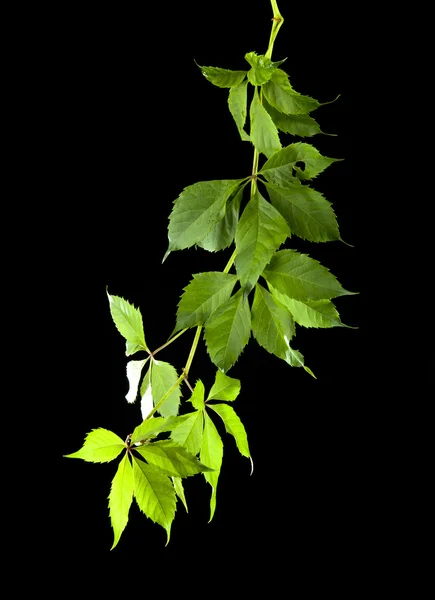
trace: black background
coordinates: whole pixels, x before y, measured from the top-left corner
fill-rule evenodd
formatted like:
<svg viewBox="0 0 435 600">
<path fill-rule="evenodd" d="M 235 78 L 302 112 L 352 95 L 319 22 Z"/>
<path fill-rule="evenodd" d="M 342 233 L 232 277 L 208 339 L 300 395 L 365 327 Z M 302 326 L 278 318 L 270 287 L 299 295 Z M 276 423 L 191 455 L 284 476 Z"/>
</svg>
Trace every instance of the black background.
<svg viewBox="0 0 435 600">
<path fill-rule="evenodd" d="M 365 122 L 357 104 L 361 62 L 355 28 L 359 12 L 346 14 L 339 3 L 328 3 L 328 7 L 298 10 L 281 0 L 280 8 L 285 20 L 274 47 L 273 59 L 289 58 L 283 66 L 296 90 L 325 102 L 341 97 L 313 113 L 324 132 L 337 134 L 306 139 L 327 156 L 345 158 L 317 178 L 314 186 L 333 203 L 343 239 L 354 247 L 338 242 L 315 245 L 293 239 L 285 245 L 306 252 L 332 270 L 344 287 L 360 294 L 335 299 L 343 322 L 359 329 L 299 330 L 293 345 L 303 353 L 317 380 L 260 349 L 253 338 L 229 374 L 242 380 L 242 393 L 234 405 L 246 428 L 255 467 L 251 477 L 249 462 L 238 454 L 232 438 L 224 436 L 224 455 L 214 520 L 209 524 L 209 485 L 199 476 L 185 481 L 189 515 L 179 503 L 169 545 L 165 548 L 165 532 L 132 506 L 130 520 L 116 549 L 109 551 L 113 540 L 106 501 L 116 464 L 98 465 L 61 458 L 81 447 L 86 432 L 103 426 L 125 437 L 141 419 L 139 405 L 127 405 L 124 342 L 111 321 L 106 292 L 122 296 L 141 308 L 149 347 L 161 346 L 174 327 L 177 302 L 192 273 L 223 269 L 232 250 L 214 254 L 192 249 L 172 254 L 162 266 L 161 261 L 167 247 L 167 225 L 172 203 L 184 187 L 200 180 L 242 178 L 251 171 L 252 147 L 241 142 L 227 107 L 227 92 L 208 83 L 195 64 L 245 70 L 245 52 L 266 52 L 272 17 L 269 2 L 222 1 L 214 5 L 194 1 L 170 6 L 74 8 L 60 16 L 57 28 L 59 55 L 47 46 L 48 74 L 55 92 L 50 99 L 53 118 L 53 157 L 59 200 L 58 255 L 48 259 L 60 265 L 57 282 L 59 297 L 68 308 L 61 321 L 69 342 L 63 351 L 58 416 L 63 435 L 56 445 L 59 456 L 52 521 L 56 538 L 53 545 L 68 576 L 85 569 L 94 574 L 127 565 L 164 583 L 167 573 L 231 569 L 241 584 L 254 575 L 270 579 L 271 593 L 293 574 L 298 580 L 336 586 L 365 585 L 365 573 L 374 574 L 380 567 L 373 555 L 373 519 L 386 519 L 376 531 L 378 552 L 385 542 L 384 528 L 389 518 L 381 492 L 384 481 L 374 463 L 386 383 L 382 376 L 384 366 L 373 351 L 375 293 L 371 288 L 371 242 L 376 234 L 376 224 L 368 241 L 365 223 L 369 213 L 363 156 Z M 192 330 L 160 355 L 180 369 L 185 363 L 193 336 Z M 215 373 L 202 343 L 195 356 L 190 379 L 201 378 L 209 388 Z M 377 353 L 382 353 L 383 335 L 377 337 Z"/>
</svg>

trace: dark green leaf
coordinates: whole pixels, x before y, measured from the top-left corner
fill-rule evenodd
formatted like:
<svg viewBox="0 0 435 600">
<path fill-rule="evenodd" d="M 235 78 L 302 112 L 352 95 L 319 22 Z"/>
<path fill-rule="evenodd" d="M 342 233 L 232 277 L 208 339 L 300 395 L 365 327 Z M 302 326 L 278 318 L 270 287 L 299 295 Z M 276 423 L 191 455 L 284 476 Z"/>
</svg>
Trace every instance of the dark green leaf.
<svg viewBox="0 0 435 600">
<path fill-rule="evenodd" d="M 250 134 L 251 140 L 258 152 L 265 154 L 268 158 L 281 149 L 281 145 L 277 128 L 269 114 L 261 103 L 257 91 L 255 91 L 250 108 L 250 115 L 251 127 Z"/>
<path fill-rule="evenodd" d="M 221 250 L 230 246 L 233 242 L 239 215 L 240 207 L 243 196 L 244 186 L 242 186 L 227 202 L 224 217 L 217 223 L 213 227 L 209 233 L 198 245 L 205 250 L 215 252 Z"/>
<path fill-rule="evenodd" d="M 228 88 L 239 85 L 245 78 L 247 73 L 246 71 L 236 71 L 214 67 L 206 67 L 198 65 L 206 79 L 215 85 L 222 88 Z"/>
<path fill-rule="evenodd" d="M 228 104 L 230 112 L 233 117 L 242 140 L 245 141 L 250 141 L 250 137 L 244 130 L 247 114 L 247 89 L 248 81 L 242 81 L 239 85 L 232 87 L 229 92 L 228 100 Z"/>
<path fill-rule="evenodd" d="M 282 132 L 301 137 L 311 137 L 322 132 L 316 120 L 310 116 L 306 115 L 286 115 L 277 110 L 270 105 L 264 97 L 263 100 L 263 105 L 271 117 L 277 128 Z"/>
<path fill-rule="evenodd" d="M 265 98 L 270 105 L 279 111 L 287 115 L 305 115 L 318 108 L 321 104 L 316 100 L 308 96 L 301 95 L 293 89 L 288 79 L 288 75 L 284 71 L 277 69 L 268 82 L 262 87 Z"/>
<path fill-rule="evenodd" d="M 268 180 L 280 185 L 292 183 L 295 177 L 304 180 L 309 180 L 315 177 L 322 172 L 333 163 L 342 160 L 327 157 L 320 154 L 318 150 L 310 144 L 300 142 L 289 145 L 272 156 L 263 166 L 260 172 L 265 175 Z M 299 164 L 303 162 L 303 167 Z"/>
<path fill-rule="evenodd" d="M 272 62 L 271 59 L 263 55 L 258 55 L 254 52 L 250 52 L 245 55 L 245 58 L 251 66 L 251 68 L 247 75 L 249 82 L 255 86 L 260 86 L 269 81 L 278 66 L 282 64 L 286 59 L 276 62 Z"/>
</svg>

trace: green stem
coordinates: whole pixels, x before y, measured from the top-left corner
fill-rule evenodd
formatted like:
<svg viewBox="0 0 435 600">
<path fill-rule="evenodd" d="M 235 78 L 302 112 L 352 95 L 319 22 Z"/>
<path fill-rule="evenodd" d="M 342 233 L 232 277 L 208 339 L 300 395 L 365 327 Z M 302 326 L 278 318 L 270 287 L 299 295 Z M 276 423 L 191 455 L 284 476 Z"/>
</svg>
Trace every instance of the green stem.
<svg viewBox="0 0 435 600">
<path fill-rule="evenodd" d="M 169 339 L 166 343 L 161 346 L 154 351 L 152 353 L 153 356 L 158 352 L 162 350 L 168 346 L 173 342 L 180 336 L 185 333 L 188 329 L 187 327 L 179 332 L 173 337 Z"/>
<path fill-rule="evenodd" d="M 275 40 L 280 29 L 284 21 L 284 19 L 280 13 L 277 4 L 277 0 L 271 0 L 271 2 L 273 13 L 273 21 L 271 33 L 268 48 L 265 55 L 266 57 L 271 58 L 274 44 Z"/>
</svg>

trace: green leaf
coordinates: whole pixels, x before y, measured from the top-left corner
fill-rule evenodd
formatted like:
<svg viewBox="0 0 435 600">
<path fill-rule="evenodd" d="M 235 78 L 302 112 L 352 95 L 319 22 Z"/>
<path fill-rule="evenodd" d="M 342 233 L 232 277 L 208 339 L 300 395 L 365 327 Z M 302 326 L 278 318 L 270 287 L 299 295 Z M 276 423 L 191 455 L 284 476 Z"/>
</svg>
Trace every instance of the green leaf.
<svg viewBox="0 0 435 600">
<path fill-rule="evenodd" d="M 153 409 L 154 405 L 151 382 L 151 374 L 153 366 L 153 361 L 151 361 L 150 366 L 147 372 L 144 377 L 140 388 L 141 402 L 141 410 L 142 418 L 145 420 Z"/>
<path fill-rule="evenodd" d="M 337 326 L 348 327 L 342 323 L 338 312 L 333 303 L 329 300 L 296 300 L 281 293 L 270 285 L 270 291 L 280 302 L 286 306 L 293 316 L 295 322 L 302 326 L 309 328 L 329 328 Z"/>
<path fill-rule="evenodd" d="M 151 388 L 153 401 L 155 406 L 176 382 L 178 378 L 177 372 L 173 366 L 166 362 L 153 360 L 151 375 Z M 164 417 L 168 417 L 172 415 L 177 416 L 180 402 L 181 391 L 178 385 L 167 399 L 163 403 L 157 411 Z"/>
<path fill-rule="evenodd" d="M 141 511 L 149 518 L 153 521 L 161 525 L 167 532 L 167 543 L 169 542 L 170 536 L 171 525 L 175 515 L 176 503 L 175 491 L 171 480 L 160 472 L 157 468 L 147 464 L 141 460 L 136 459 L 133 455 L 134 495 Z"/>
<path fill-rule="evenodd" d="M 351 295 L 355 293 L 345 290 L 328 269 L 307 255 L 299 253 L 293 250 L 282 250 L 275 254 L 263 275 L 267 281 L 280 292 L 296 300 L 314 300 L 329 299 L 343 295 Z"/>
<path fill-rule="evenodd" d="M 120 297 L 111 295 L 107 292 L 111 315 L 116 327 L 121 334 L 127 341 L 127 355 L 131 354 L 140 349 L 150 352 L 145 341 L 142 318 L 141 312 L 127 301 Z"/>
<path fill-rule="evenodd" d="M 317 149 L 311 145 L 303 142 L 299 142 L 290 145 L 284 148 L 272 156 L 263 166 L 260 172 L 265 175 L 268 180 L 279 185 L 283 185 L 294 182 L 294 178 L 296 177 L 302 180 L 309 180 L 314 178 L 332 164 L 343 160 L 328 157 L 321 155 Z M 298 164 L 303 162 L 303 168 Z"/>
<path fill-rule="evenodd" d="M 237 280 L 236 276 L 228 273 L 216 272 L 207 272 L 193 275 L 193 279 L 185 289 L 179 303 L 177 313 L 177 321 L 174 333 L 180 330 L 203 324 L 219 306 L 220 306 L 230 297 Z"/>
<path fill-rule="evenodd" d="M 208 406 L 216 412 L 220 416 L 224 423 L 226 431 L 234 437 L 239 452 L 245 457 L 250 458 L 250 454 L 246 431 L 240 419 L 232 407 L 226 404 L 209 404 Z"/>
<path fill-rule="evenodd" d="M 165 475 L 179 477 L 183 478 L 195 475 L 199 473 L 213 470 L 203 464 L 192 454 L 188 452 L 186 448 L 172 440 L 164 440 L 146 444 L 135 449 L 147 462 L 159 468 Z"/>
<path fill-rule="evenodd" d="M 130 444 L 132 445 L 157 436 L 163 432 L 171 431 L 182 424 L 186 419 L 188 415 L 180 415 L 182 416 L 157 417 L 153 417 L 143 422 L 135 428 L 131 436 L 131 440 Z"/>
<path fill-rule="evenodd" d="M 133 499 L 133 490 L 134 486 L 133 477 L 133 471 L 127 452 L 118 466 L 117 471 L 112 481 L 109 499 L 109 508 L 111 523 L 114 533 L 114 540 L 111 550 L 116 546 L 127 524 L 130 507 Z"/>
<path fill-rule="evenodd" d="M 217 367 L 225 372 L 235 363 L 249 340 L 251 321 L 249 305 L 247 301 L 243 301 L 242 291 L 240 289 L 236 294 L 229 299 L 217 309 L 205 323 L 205 338 L 208 352 L 212 361 Z"/>
<path fill-rule="evenodd" d="M 198 380 L 196 384 L 192 394 L 189 400 L 195 409 L 200 410 L 204 408 L 205 402 L 204 404 L 205 390 L 204 385 L 202 381 Z"/>
<path fill-rule="evenodd" d="M 205 412 L 205 419 L 204 432 L 200 455 L 200 461 L 215 470 L 212 472 L 204 472 L 204 476 L 206 480 L 212 487 L 212 493 L 210 503 L 210 522 L 214 516 L 216 505 L 216 492 L 223 456 L 223 444 L 220 436 L 211 418 Z"/>
<path fill-rule="evenodd" d="M 86 436 L 83 447 L 76 452 L 65 456 L 71 458 L 79 458 L 89 462 L 99 463 L 113 461 L 125 448 L 125 443 L 120 437 L 111 431 L 101 428 L 93 430 Z"/>
<path fill-rule="evenodd" d="M 197 455 L 200 450 L 203 436 L 204 420 L 202 411 L 196 411 L 183 416 L 187 418 L 176 428 L 172 430 L 171 439 L 183 446 L 193 455 Z"/>
<path fill-rule="evenodd" d="M 229 92 L 228 100 L 228 104 L 230 112 L 233 117 L 242 140 L 245 141 L 250 141 L 250 137 L 244 130 L 247 114 L 247 89 L 248 81 L 243 81 L 239 84 L 231 88 Z"/>
<path fill-rule="evenodd" d="M 254 52 L 248 52 L 245 56 L 246 61 L 251 65 L 251 68 L 247 75 L 249 82 L 255 86 L 261 86 L 269 81 L 279 65 L 283 63 L 286 59 L 276 62 L 272 62 L 271 59 L 263 55 L 258 55 Z"/>
<path fill-rule="evenodd" d="M 326 242 L 340 239 L 340 232 L 334 211 L 331 205 L 321 193 L 297 181 L 293 183 L 286 183 L 284 187 L 266 182 L 267 189 L 272 204 L 285 219 L 289 226 L 292 233 L 303 239 L 315 242 Z"/>
<path fill-rule="evenodd" d="M 245 208 L 236 230 L 236 269 L 245 295 L 252 290 L 262 272 L 271 259 L 274 253 L 290 234 L 290 230 L 283 216 L 269 203 L 265 200 L 257 190 Z"/>
<path fill-rule="evenodd" d="M 128 393 L 126 397 L 127 402 L 132 403 L 135 401 L 138 393 L 139 384 L 143 368 L 149 359 L 149 357 L 146 359 L 138 361 L 132 360 L 127 363 L 126 372 L 127 370 L 127 377 L 129 384 L 129 389 Z"/>
<path fill-rule="evenodd" d="M 273 121 L 279 130 L 285 133 L 301 137 L 311 137 L 322 132 L 319 125 L 315 119 L 307 115 L 286 115 L 277 110 L 270 105 L 264 97 L 263 99 L 263 105 L 271 117 Z"/>
<path fill-rule="evenodd" d="M 250 138 L 256 149 L 261 153 L 265 154 L 268 158 L 281 149 L 281 145 L 277 128 L 269 114 L 260 102 L 259 96 L 257 91 L 255 91 L 250 107 L 250 119 L 251 123 Z"/>
<path fill-rule="evenodd" d="M 174 487 L 176 494 L 178 497 L 182 502 L 186 510 L 186 512 L 188 512 L 188 508 L 185 496 L 184 489 L 182 481 L 182 479 L 178 477 L 172 477 L 172 479 Z"/>
<path fill-rule="evenodd" d="M 217 400 L 234 401 L 240 393 L 241 385 L 240 380 L 230 377 L 221 371 L 219 369 L 216 373 L 215 381 L 208 395 L 207 401 L 213 399 Z"/>
<path fill-rule="evenodd" d="M 268 82 L 262 87 L 265 98 L 270 105 L 282 113 L 289 115 L 305 115 L 318 108 L 321 104 L 316 100 L 308 96 L 301 95 L 293 89 L 289 81 L 288 76 L 283 70 L 277 69 Z"/>
<path fill-rule="evenodd" d="M 285 361 L 291 366 L 298 367 L 303 367 L 312 377 L 316 379 L 316 377 L 310 368 L 305 365 L 303 355 L 299 351 L 295 350 L 289 346 L 288 358 L 289 359 Z"/>
<path fill-rule="evenodd" d="M 243 196 L 244 186 L 242 186 L 227 202 L 224 217 L 217 223 L 213 227 L 210 232 L 202 241 L 198 243 L 198 246 L 208 251 L 215 252 L 221 250 L 230 246 L 233 242 L 239 215 L 240 207 Z"/>
<path fill-rule="evenodd" d="M 188 248 L 200 242 L 209 234 L 212 229 L 225 215 L 226 201 L 237 188 L 242 180 L 217 180 L 213 181 L 199 182 L 185 188 L 178 198 L 174 201 L 174 205 L 169 218 L 168 234 L 169 242 L 168 252 Z"/>
<path fill-rule="evenodd" d="M 198 65 L 206 79 L 216 86 L 223 88 L 228 88 L 233 87 L 238 85 L 245 79 L 247 72 L 242 70 L 236 71 L 214 67 L 206 67 Z"/>
<path fill-rule="evenodd" d="M 258 343 L 269 352 L 288 362 L 290 361 L 289 352 L 290 352 L 289 345 L 290 339 L 295 335 L 295 327 L 293 318 L 287 308 L 277 300 L 264 288 L 257 283 L 252 309 L 252 328 L 253 334 Z"/>
</svg>

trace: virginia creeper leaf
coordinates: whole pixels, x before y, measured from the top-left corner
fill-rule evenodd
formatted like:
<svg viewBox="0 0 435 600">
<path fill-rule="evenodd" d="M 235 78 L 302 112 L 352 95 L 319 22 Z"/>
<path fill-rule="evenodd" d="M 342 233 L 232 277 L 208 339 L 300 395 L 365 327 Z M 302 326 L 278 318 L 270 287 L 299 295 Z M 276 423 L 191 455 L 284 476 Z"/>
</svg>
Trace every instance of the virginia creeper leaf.
<svg viewBox="0 0 435 600">
<path fill-rule="evenodd" d="M 101 428 L 93 430 L 87 434 L 83 447 L 76 452 L 65 456 L 72 458 L 79 458 L 89 462 L 99 463 L 113 461 L 125 448 L 125 443 L 120 437 L 111 431 Z"/>
<path fill-rule="evenodd" d="M 175 515 L 176 503 L 175 491 L 171 480 L 160 472 L 156 467 L 149 465 L 133 456 L 134 494 L 138 505 L 141 511 L 149 518 L 153 521 L 161 525 L 167 532 L 167 543 L 169 542 L 170 536 L 171 525 Z"/>
<path fill-rule="evenodd" d="M 266 182 L 267 189 L 272 204 L 285 219 L 289 226 L 292 233 L 301 238 L 316 242 L 326 242 L 340 239 L 340 234 L 335 214 L 331 205 L 321 193 L 296 180 L 292 183 L 286 183 L 284 187 Z"/>
<path fill-rule="evenodd" d="M 239 84 L 231 88 L 229 92 L 228 100 L 228 104 L 230 112 L 233 117 L 242 140 L 245 141 L 250 141 L 250 137 L 244 130 L 247 114 L 247 89 L 248 81 L 243 81 Z"/>
<path fill-rule="evenodd" d="M 116 473 L 112 481 L 109 499 L 109 508 L 111 523 L 114 533 L 114 540 L 111 550 L 116 546 L 127 524 L 130 507 L 133 499 L 133 471 L 127 452 L 120 462 Z"/>
<path fill-rule="evenodd" d="M 213 227 L 209 233 L 202 241 L 198 243 L 198 246 L 208 251 L 215 252 L 230 246 L 233 241 L 239 216 L 240 206 L 243 196 L 244 185 L 227 201 L 224 217 L 217 223 Z"/>
<path fill-rule="evenodd" d="M 250 52 L 245 55 L 245 58 L 251 66 L 250 72 L 248 70 L 247 76 L 250 83 L 255 86 L 260 86 L 269 81 L 278 66 L 282 64 L 286 59 L 272 63 L 271 59 L 263 55 L 258 55 L 254 52 Z"/>
<path fill-rule="evenodd" d="M 183 416 L 187 418 L 176 428 L 171 431 L 171 439 L 183 446 L 193 455 L 197 455 L 200 450 L 202 442 L 204 425 L 203 411 L 196 411 Z"/>
<path fill-rule="evenodd" d="M 164 440 L 146 444 L 135 449 L 147 462 L 159 468 L 165 475 L 185 478 L 202 472 L 211 471 L 209 467 L 203 464 L 192 454 L 188 452 L 186 448 L 172 440 Z"/>
<path fill-rule="evenodd" d="M 166 362 L 154 360 L 152 365 L 151 376 L 151 388 L 153 401 L 155 406 L 178 380 L 177 372 L 173 366 Z M 180 388 L 178 385 L 174 390 L 158 409 L 158 411 L 163 417 L 167 417 L 178 414 L 181 392 Z"/>
<path fill-rule="evenodd" d="M 299 351 L 295 350 L 289 346 L 288 358 L 289 359 L 285 361 L 291 366 L 299 367 L 303 367 L 312 377 L 317 378 L 314 374 L 311 369 L 304 364 L 304 357 Z"/>
<path fill-rule="evenodd" d="M 343 295 L 351 295 L 355 293 L 345 290 L 328 269 L 315 260 L 305 254 L 301 254 L 293 250 L 282 250 L 275 254 L 263 275 L 269 284 L 282 293 L 297 300 L 314 300 L 329 299 Z"/>
<path fill-rule="evenodd" d="M 255 91 L 250 107 L 250 119 L 251 123 L 250 138 L 256 149 L 261 153 L 265 154 L 268 158 L 281 149 L 281 145 L 277 128 L 269 114 L 262 105 L 257 91 Z"/>
<path fill-rule="evenodd" d="M 332 164 L 342 160 L 323 156 L 316 148 L 309 144 L 300 142 L 289 145 L 272 156 L 263 166 L 260 172 L 265 175 L 268 180 L 279 185 L 284 185 L 288 183 L 293 183 L 295 176 L 302 180 L 308 180 L 314 178 Z M 302 168 L 299 163 L 304 163 Z"/>
<path fill-rule="evenodd" d="M 228 273 L 216 272 L 207 272 L 193 275 L 193 279 L 185 289 L 179 303 L 177 313 L 177 321 L 174 333 L 180 330 L 203 324 L 217 308 L 225 302 L 230 297 L 237 280 L 236 276 Z"/>
<path fill-rule="evenodd" d="M 251 319 L 249 305 L 247 301 L 243 301 L 242 290 L 239 290 L 235 295 L 230 298 L 217 309 L 205 323 L 205 338 L 208 352 L 212 361 L 217 367 L 225 372 L 235 363 L 249 340 L 250 333 Z"/>
<path fill-rule="evenodd" d="M 239 85 L 245 78 L 247 73 L 246 71 L 236 71 L 214 67 L 206 67 L 198 65 L 206 79 L 215 85 L 222 88 L 228 88 Z"/>
<path fill-rule="evenodd" d="M 214 516 L 216 505 L 216 492 L 223 456 L 223 444 L 220 436 L 211 418 L 205 413 L 204 433 L 202 443 L 200 455 L 200 459 L 202 463 L 207 465 L 215 471 L 211 472 L 204 472 L 204 476 L 206 480 L 212 487 L 212 493 L 210 503 L 210 522 Z"/>
<path fill-rule="evenodd" d="M 142 418 L 145 420 L 153 409 L 154 408 L 154 404 L 152 392 L 151 378 L 151 374 L 153 366 L 153 361 L 151 361 L 150 366 L 147 372 L 144 377 L 140 388 L 141 402 L 141 410 Z"/>
<path fill-rule="evenodd" d="M 204 385 L 201 380 L 197 380 L 196 384 L 192 394 L 189 400 L 195 409 L 200 410 L 204 409 L 204 404 L 205 390 Z"/>
<path fill-rule="evenodd" d="M 140 349 L 150 352 L 145 341 L 142 318 L 140 311 L 127 301 L 120 297 L 111 295 L 107 292 L 111 315 L 116 327 L 121 334 L 127 341 L 127 349 L 126 354 L 129 355 Z"/>
<path fill-rule="evenodd" d="M 235 262 L 238 276 L 245 295 L 252 290 L 262 272 L 271 259 L 274 253 L 290 234 L 289 228 L 284 218 L 270 203 L 265 200 L 257 190 L 245 208 L 236 230 L 236 258 Z"/>
<path fill-rule="evenodd" d="M 240 184 L 241 180 L 217 180 L 213 181 L 199 182 L 185 188 L 175 201 L 169 219 L 168 233 L 169 245 L 166 255 L 171 251 L 188 248 L 202 241 L 210 232 L 215 224 L 223 218 L 225 214 L 226 201 Z"/>
<path fill-rule="evenodd" d="M 286 307 L 273 297 L 271 293 L 257 283 L 252 308 L 252 328 L 253 334 L 258 343 L 269 352 L 289 363 L 289 342 L 295 333 L 295 327 L 293 317 Z"/>
<path fill-rule="evenodd" d="M 250 454 L 246 430 L 239 417 L 231 406 L 221 403 L 223 404 L 209 404 L 208 406 L 216 412 L 220 416 L 224 423 L 226 431 L 234 437 L 239 452 L 245 457 L 250 458 Z"/>
<path fill-rule="evenodd" d="M 174 487 L 176 494 L 178 497 L 182 502 L 186 510 L 186 512 L 188 512 L 188 508 L 185 496 L 184 489 L 182 481 L 182 479 L 178 477 L 172 477 L 172 479 Z"/>
<path fill-rule="evenodd" d="M 143 360 L 139 361 L 132 360 L 127 363 L 126 372 L 127 370 L 127 377 L 129 384 L 129 390 L 126 396 L 127 402 L 132 403 L 135 401 L 138 393 L 139 384 L 143 368 L 149 358 Z"/>
<path fill-rule="evenodd" d="M 131 436 L 131 445 L 132 445 L 157 436 L 163 432 L 171 431 L 183 423 L 187 417 L 186 415 L 179 415 L 181 416 L 157 417 L 148 419 L 135 428 Z"/>
<path fill-rule="evenodd" d="M 311 137 L 322 132 L 319 125 L 313 117 L 306 115 L 286 115 L 277 110 L 270 105 L 264 97 L 263 100 L 263 105 L 280 131 L 301 137 Z"/>
<path fill-rule="evenodd" d="M 230 377 L 221 371 L 219 369 L 216 373 L 215 381 L 208 395 L 207 401 L 212 399 L 219 400 L 232 401 L 236 399 L 240 392 L 241 386 L 240 380 Z"/>
<path fill-rule="evenodd" d="M 322 105 L 316 100 L 308 96 L 301 95 L 293 89 L 289 81 L 288 76 L 283 70 L 277 69 L 273 74 L 270 80 L 262 88 L 265 98 L 270 105 L 279 111 L 287 115 L 305 115 Z"/>
</svg>

